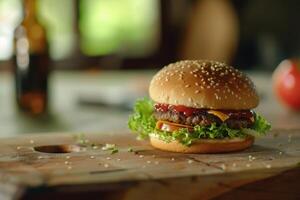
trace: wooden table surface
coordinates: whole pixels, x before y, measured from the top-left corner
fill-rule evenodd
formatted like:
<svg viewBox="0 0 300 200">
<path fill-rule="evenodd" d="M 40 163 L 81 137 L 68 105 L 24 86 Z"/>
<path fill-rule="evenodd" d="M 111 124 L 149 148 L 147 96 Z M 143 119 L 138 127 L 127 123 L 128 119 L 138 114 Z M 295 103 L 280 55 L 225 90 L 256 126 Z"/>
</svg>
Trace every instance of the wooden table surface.
<svg viewBox="0 0 300 200">
<path fill-rule="evenodd" d="M 0 181 L 2 198 L 10 199 L 19 195 L 26 199 L 45 199 L 70 198 L 74 196 L 82 198 L 87 194 L 95 191 L 94 197 L 102 197 L 106 193 L 105 199 L 136 199 L 152 197 L 148 199 L 205 199 L 226 197 L 230 199 L 234 197 L 249 199 L 263 199 L 267 198 L 276 199 L 299 199 L 300 195 L 299 187 L 300 139 L 299 131 L 274 130 L 267 137 L 257 138 L 254 146 L 244 151 L 224 154 L 185 154 L 165 152 L 152 148 L 147 141 L 137 141 L 131 133 L 120 132 L 85 134 L 63 134 L 65 133 L 20 136 L 16 138 L 8 138 L 0 140 Z M 114 144 L 119 151 L 113 154 L 109 150 L 105 150 L 106 144 Z M 263 187 L 259 188 L 261 181 L 266 181 Z M 238 193 L 230 193 L 234 191 Z"/>
<path fill-rule="evenodd" d="M 300 155 L 300 114 L 290 112 L 279 104 L 272 94 L 271 76 L 267 74 L 250 73 L 257 87 L 262 100 L 257 111 L 266 117 L 272 124 L 273 130 L 268 137 L 257 139 L 255 145 L 246 151 L 228 154 L 201 155 L 168 153 L 152 149 L 146 141 L 136 141 L 133 135 L 129 133 L 126 123 L 130 111 L 124 107 L 92 105 L 81 104 L 83 99 L 92 101 L 99 99 L 111 101 L 115 105 L 119 105 L 121 98 L 128 105 L 137 97 L 145 95 L 148 83 L 154 71 L 136 72 L 107 72 L 97 73 L 62 72 L 55 72 L 51 77 L 51 116 L 46 118 L 37 119 L 23 115 L 15 110 L 13 98 L 13 86 L 10 74 L 4 73 L 0 74 L 0 137 L 4 138 L 0 140 L 0 199 L 9 199 L 21 197 L 25 199 L 54 199 L 61 197 L 68 199 L 78 199 L 100 196 L 105 199 L 139 199 L 148 197 L 150 199 L 164 199 L 168 198 L 177 199 L 207 199 L 211 198 L 230 199 L 235 198 L 254 199 L 300 199 L 299 187 L 300 173 L 299 169 Z M 36 146 L 77 144 L 79 139 L 74 136 L 84 134 L 88 142 L 97 144 L 97 149 L 90 146 L 85 147 L 78 152 L 75 147 L 70 153 L 42 153 Z M 112 155 L 100 149 L 106 143 L 115 143 L 119 149 L 119 153 Z M 133 147 L 134 152 L 127 152 L 128 147 Z"/>
</svg>

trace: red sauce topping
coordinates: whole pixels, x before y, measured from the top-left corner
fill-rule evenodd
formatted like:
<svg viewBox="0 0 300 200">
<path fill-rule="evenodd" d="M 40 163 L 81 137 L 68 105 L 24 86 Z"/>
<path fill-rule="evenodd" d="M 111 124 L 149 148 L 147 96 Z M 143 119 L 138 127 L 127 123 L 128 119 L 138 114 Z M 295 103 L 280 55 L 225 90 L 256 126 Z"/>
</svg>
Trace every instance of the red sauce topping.
<svg viewBox="0 0 300 200">
<path fill-rule="evenodd" d="M 155 110 L 162 112 L 167 112 L 169 109 L 169 105 L 167 104 L 155 104 L 154 106 Z"/>
<path fill-rule="evenodd" d="M 162 104 L 157 103 L 156 105 L 155 103 L 155 110 L 163 112 L 166 112 L 170 110 L 177 112 L 181 112 L 182 113 L 186 116 L 191 116 L 193 113 L 198 111 L 202 109 L 197 109 L 184 106 L 180 105 L 176 105 Z"/>
<path fill-rule="evenodd" d="M 172 110 L 176 111 L 177 112 L 181 112 L 186 116 L 190 116 L 196 111 L 198 110 L 196 109 L 195 109 L 187 107 L 180 105 L 176 106 L 172 106 Z"/>
<path fill-rule="evenodd" d="M 158 103 L 154 105 L 155 109 L 156 110 L 162 112 L 166 112 L 170 110 L 173 111 L 182 113 L 186 116 L 188 117 L 194 114 L 194 113 L 206 111 L 209 109 L 200 109 L 192 108 L 181 105 L 176 105 L 162 104 Z M 240 118 L 242 117 L 249 118 L 253 117 L 253 112 L 250 110 L 238 110 L 240 111 L 234 110 L 216 110 L 228 115 L 231 118 Z"/>
</svg>

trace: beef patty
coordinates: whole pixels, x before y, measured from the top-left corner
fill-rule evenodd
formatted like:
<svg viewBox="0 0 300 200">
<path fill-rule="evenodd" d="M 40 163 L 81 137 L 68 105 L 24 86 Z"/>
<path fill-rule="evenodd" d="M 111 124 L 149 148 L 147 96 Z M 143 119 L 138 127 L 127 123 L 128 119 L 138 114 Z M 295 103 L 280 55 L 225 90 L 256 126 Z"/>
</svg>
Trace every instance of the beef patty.
<svg viewBox="0 0 300 200">
<path fill-rule="evenodd" d="M 158 120 L 168 121 L 180 124 L 183 124 L 193 126 L 198 125 L 203 126 L 207 126 L 212 124 L 213 123 L 217 123 L 215 124 L 220 125 L 222 123 L 226 123 L 228 127 L 234 129 L 249 128 L 255 123 L 248 116 L 248 118 L 241 116 L 235 114 L 235 115 L 231 116 L 227 119 L 224 122 L 216 116 L 212 114 L 206 112 L 206 111 L 194 113 L 192 115 L 188 116 L 184 115 L 184 113 L 180 112 L 172 111 L 174 110 L 163 111 L 155 110 L 154 113 L 155 118 Z"/>
</svg>

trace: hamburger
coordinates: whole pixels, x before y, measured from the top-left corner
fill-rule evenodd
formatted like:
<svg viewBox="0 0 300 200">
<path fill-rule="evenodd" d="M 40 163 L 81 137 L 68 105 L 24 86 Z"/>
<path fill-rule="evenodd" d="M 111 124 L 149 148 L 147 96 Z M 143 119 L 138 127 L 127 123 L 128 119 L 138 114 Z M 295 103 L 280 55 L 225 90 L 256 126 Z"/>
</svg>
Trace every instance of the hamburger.
<svg viewBox="0 0 300 200">
<path fill-rule="evenodd" d="M 257 92 L 253 83 L 248 76 L 236 69 L 222 62 L 202 60 L 187 60 L 170 64 L 161 69 L 153 78 L 150 83 L 149 90 L 150 99 L 146 98 L 137 101 L 134 108 L 134 113 L 130 116 L 128 124 L 130 129 L 139 134 L 139 138 L 149 138 L 152 146 L 159 149 L 173 152 L 192 153 L 220 153 L 244 150 L 252 145 L 256 136 L 265 134 L 271 127 L 267 121 L 253 110 L 259 104 L 259 98 Z"/>
</svg>

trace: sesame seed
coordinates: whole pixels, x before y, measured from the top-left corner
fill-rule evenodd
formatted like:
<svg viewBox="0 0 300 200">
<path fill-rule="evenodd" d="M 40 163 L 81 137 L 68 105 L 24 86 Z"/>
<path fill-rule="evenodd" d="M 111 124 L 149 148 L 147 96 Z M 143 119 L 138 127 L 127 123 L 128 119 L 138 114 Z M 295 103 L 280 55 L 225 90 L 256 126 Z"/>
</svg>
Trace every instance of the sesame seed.
<svg viewBox="0 0 300 200">
<path fill-rule="evenodd" d="M 197 90 L 196 89 L 195 94 L 198 94 L 199 92 L 199 90 Z"/>
<path fill-rule="evenodd" d="M 292 140 L 292 135 L 288 135 L 288 142 L 290 143 Z"/>
<path fill-rule="evenodd" d="M 266 168 L 270 169 L 272 167 L 270 166 L 272 165 L 268 164 L 267 163 Z"/>
<path fill-rule="evenodd" d="M 187 88 L 191 86 L 188 84 L 184 86 Z"/>
<path fill-rule="evenodd" d="M 193 160 L 189 159 L 188 162 L 188 164 L 192 164 L 193 162 Z"/>
<path fill-rule="evenodd" d="M 225 164 L 221 164 L 221 166 L 219 166 L 223 169 L 221 170 L 226 170 L 226 165 Z"/>
</svg>

